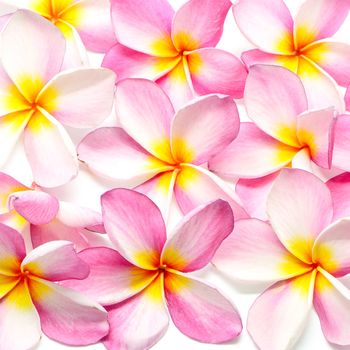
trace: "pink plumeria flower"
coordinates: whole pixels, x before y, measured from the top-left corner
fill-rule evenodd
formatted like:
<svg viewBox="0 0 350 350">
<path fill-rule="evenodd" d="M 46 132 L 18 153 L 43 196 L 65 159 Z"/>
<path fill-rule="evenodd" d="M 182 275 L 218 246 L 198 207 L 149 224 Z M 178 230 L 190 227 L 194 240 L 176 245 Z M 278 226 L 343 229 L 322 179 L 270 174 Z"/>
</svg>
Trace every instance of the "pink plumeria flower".
<svg viewBox="0 0 350 350">
<path fill-rule="evenodd" d="M 27 9 L 37 13 L 51 22 L 59 29 L 66 39 L 66 50 L 64 60 L 64 67 L 74 67 L 83 65 L 88 63 L 88 58 L 86 52 L 86 48 L 91 51 L 96 52 L 105 53 L 116 41 L 111 21 L 110 8 L 110 0 L 16 0 L 12 0 L 11 3 L 19 8 Z"/>
<path fill-rule="evenodd" d="M 30 350 L 40 341 L 41 331 L 50 338 L 68 345 L 87 345 L 97 342 L 108 333 L 107 313 L 100 305 L 81 294 L 54 283 L 70 279 L 85 279 L 89 273 L 89 266 L 77 256 L 72 243 L 64 241 L 54 241 L 40 246 L 26 255 L 23 238 L 18 232 L 0 223 L 0 315 L 0 330 L 1 348 L 15 350 Z"/>
<path fill-rule="evenodd" d="M 80 250 L 103 241 L 101 236 L 98 232 L 103 232 L 102 217 L 100 214 L 90 209 L 80 207 L 71 203 L 60 201 L 55 197 L 43 191 L 37 186 L 31 188 L 24 185 L 5 173 L 0 173 L 0 223 L 7 225 L 21 233 L 26 237 L 27 232 L 29 233 L 31 245 L 35 247 L 47 242 L 55 240 L 65 240 L 73 242 L 78 250 Z"/>
<path fill-rule="evenodd" d="M 33 173 L 35 182 L 44 187 L 53 187 L 61 185 L 72 179 L 78 173 L 78 164 L 75 147 L 67 132 L 62 125 L 77 128 L 84 128 L 95 127 L 105 119 L 111 111 L 113 105 L 115 76 L 113 72 L 105 69 L 81 69 L 59 73 L 62 63 L 65 50 L 65 41 L 59 30 L 51 23 L 30 11 L 22 10 L 15 13 L 2 33 L 1 51 L 2 65 L 0 69 L 0 87 L 2 92 L 0 98 L 0 166 L 6 161 L 19 137 L 24 133 L 24 145 Z"/>
<path fill-rule="evenodd" d="M 303 330 L 313 304 L 320 320 L 323 333 L 329 342 L 341 345 L 350 345 L 350 292 L 339 279 L 350 272 L 349 250 L 350 246 L 350 221 L 348 217 L 334 221 L 332 197 L 328 188 L 319 178 L 305 171 L 296 169 L 284 169 L 278 177 L 269 195 L 267 207 L 270 224 L 256 219 L 239 220 L 236 224 L 234 232 L 223 243 L 213 260 L 215 265 L 239 280 L 265 282 L 276 282 L 257 298 L 248 314 L 247 329 L 260 350 L 281 350 L 288 349 L 296 342 Z"/>
<path fill-rule="evenodd" d="M 242 329 L 240 317 L 233 305 L 216 289 L 192 277 L 187 277 L 187 273 L 201 269 L 207 266 L 223 240 L 232 232 L 234 221 L 231 208 L 227 202 L 218 200 L 200 207 L 188 214 L 167 238 L 165 225 L 158 207 L 146 196 L 134 191 L 123 189 L 115 189 L 104 194 L 101 199 L 105 227 L 112 242 L 117 250 L 103 247 L 85 249 L 78 256 L 92 268 L 89 277 L 83 281 L 66 281 L 65 285 L 84 292 L 106 306 L 109 313 L 110 333 L 103 341 L 108 349 L 142 350 L 150 348 L 163 336 L 167 329 L 169 320 L 167 308 L 176 327 L 186 335 L 196 340 L 209 343 L 220 343 L 233 339 L 239 335 Z"/>
<path fill-rule="evenodd" d="M 186 3 L 175 13 L 167 0 L 150 0 L 146 1 L 130 0 L 112 0 L 112 18 L 118 43 L 106 54 L 103 65 L 114 70 L 117 74 L 118 79 L 131 78 L 145 78 L 154 80 L 165 90 L 172 100 L 176 108 L 180 107 L 196 94 L 201 95 L 213 93 L 220 93 L 238 98 L 242 97 L 246 75 L 246 70 L 238 58 L 227 52 L 214 48 L 220 40 L 226 15 L 232 4 L 229 0 L 191 0 Z"/>
<path fill-rule="evenodd" d="M 237 218 L 246 217 L 246 213 L 234 199 L 236 194 L 226 183 L 202 166 L 213 156 L 221 152 L 237 135 L 239 128 L 239 115 L 234 101 L 230 97 L 207 96 L 179 110 L 176 114 L 168 97 L 156 83 L 140 79 L 127 79 L 118 83 L 116 93 L 116 111 L 122 128 L 100 128 L 87 135 L 78 147 L 79 159 L 86 163 L 96 173 L 112 179 L 143 184 L 136 189 L 158 201 L 160 207 L 165 209 L 169 207 L 174 193 L 181 210 L 185 213 L 202 204 L 219 198 L 229 201 Z"/>
<path fill-rule="evenodd" d="M 283 0 L 241 0 L 232 8 L 238 26 L 247 39 L 259 49 L 244 52 L 242 56 L 243 61 L 249 66 L 259 63 L 264 64 L 281 65 L 298 74 L 302 80 L 309 98 L 310 106 L 314 108 L 323 108 L 333 105 L 342 112 L 344 107 L 342 99 L 338 96 L 336 83 L 346 87 L 350 84 L 350 45 L 328 41 L 329 37 L 336 33 L 348 15 L 350 2 L 346 0 L 306 0 L 301 7 L 294 20 Z"/>
</svg>

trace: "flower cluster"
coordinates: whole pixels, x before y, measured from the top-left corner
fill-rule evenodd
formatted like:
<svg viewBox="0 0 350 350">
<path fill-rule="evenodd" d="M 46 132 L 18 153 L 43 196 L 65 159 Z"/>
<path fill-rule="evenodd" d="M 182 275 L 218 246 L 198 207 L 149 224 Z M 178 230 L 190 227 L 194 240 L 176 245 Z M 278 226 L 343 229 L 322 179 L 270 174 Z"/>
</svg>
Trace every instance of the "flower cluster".
<svg viewBox="0 0 350 350">
<path fill-rule="evenodd" d="M 167 0 L 13 0 L 10 5 L 0 2 L 0 225 L 0 350 L 30 350 L 38 344 L 43 333 L 51 339 L 67 345 L 80 346 L 101 342 L 109 350 L 148 350 L 166 334 L 170 319 L 182 334 L 200 342 L 216 344 L 232 341 L 240 335 L 243 325 L 240 314 L 231 297 L 193 273 L 208 268 L 237 283 L 260 282 L 271 284 L 255 301 L 248 312 L 246 328 L 257 347 L 262 350 L 284 350 L 292 348 L 300 336 L 312 307 L 317 313 L 325 338 L 333 344 L 350 346 L 350 291 L 345 282 L 350 270 L 350 116 L 350 44 L 335 42 L 331 38 L 348 18 L 350 0 L 304 0 L 294 18 L 284 0 L 187 0 L 176 12 Z M 100 197 L 101 212 L 59 199 L 59 190 L 76 178 L 81 171 L 89 171 L 95 181 L 113 182 Z M 216 47 L 222 37 L 226 16 L 233 16 L 240 32 L 254 48 L 241 53 L 241 58 Z M 32 185 L 25 185 L 5 172 L 9 160 L 14 158 L 14 148 L 20 140 L 31 169 Z M 90 63 L 91 53 L 97 53 L 101 59 L 98 66 Z M 77 141 L 72 129 L 89 129 Z M 176 215 L 180 217 L 176 226 L 169 228 Z M 242 121 L 242 105 L 249 121 Z"/>
</svg>

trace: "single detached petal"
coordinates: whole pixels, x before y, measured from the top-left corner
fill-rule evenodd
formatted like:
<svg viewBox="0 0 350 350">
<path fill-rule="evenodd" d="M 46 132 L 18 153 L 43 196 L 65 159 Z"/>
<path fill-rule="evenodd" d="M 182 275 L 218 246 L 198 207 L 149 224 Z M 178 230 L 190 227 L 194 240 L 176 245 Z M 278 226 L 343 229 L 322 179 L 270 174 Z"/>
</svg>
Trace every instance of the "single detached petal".
<svg viewBox="0 0 350 350">
<path fill-rule="evenodd" d="M 187 57 L 188 66 L 191 76 L 191 78 L 194 89 L 199 95 L 204 95 L 212 93 L 217 93 L 229 95 L 235 98 L 242 98 L 247 74 L 247 72 L 241 61 L 233 55 L 223 50 L 211 48 L 204 48 L 191 52 Z"/>
<path fill-rule="evenodd" d="M 340 115 L 335 123 L 334 138 L 334 148 L 333 152 L 332 165 L 337 168 L 347 171 L 350 171 L 350 161 L 349 157 L 350 145 L 350 133 L 349 135 L 350 127 L 350 119 L 349 115 Z"/>
<path fill-rule="evenodd" d="M 233 11 L 237 25 L 241 31 L 254 45 L 267 52 L 273 53 L 290 54 L 294 51 L 293 34 L 293 20 L 287 6 L 283 0 L 241 0 L 233 6 Z"/>
<path fill-rule="evenodd" d="M 34 304 L 40 316 L 42 330 L 48 337 L 52 339 L 68 345 L 87 345 L 95 343 L 108 334 L 109 328 L 107 317 L 107 313 L 100 305 L 81 294 L 51 282 L 40 279 L 29 279 L 29 286 Z"/>
<path fill-rule="evenodd" d="M 61 123 L 68 126 L 78 128 L 90 128 L 98 126 L 109 115 L 112 110 L 114 95 L 115 76 L 113 72 L 107 69 L 95 68 L 89 68 L 87 69 L 80 69 L 61 73 L 52 80 L 49 83 L 40 94 L 38 98 L 38 104 L 57 119 Z"/>
<path fill-rule="evenodd" d="M 295 20 L 295 38 L 297 46 L 301 48 L 315 41 L 330 37 L 336 33 L 346 18 L 350 8 L 350 5 L 348 1 L 336 0 L 306 0 L 300 8 Z"/>
<path fill-rule="evenodd" d="M 312 263 L 312 249 L 315 239 L 326 226 L 331 222 L 333 214 L 332 201 L 330 192 L 323 182 L 314 175 L 304 171 L 295 169 L 283 169 L 277 179 L 276 179 L 267 201 L 267 211 L 271 224 L 279 238 L 286 248 L 297 257 L 305 262 Z"/>
<path fill-rule="evenodd" d="M 117 84 L 116 99 L 116 111 L 122 127 L 132 138 L 153 155 L 167 162 L 173 162 L 170 149 L 170 129 L 171 121 L 174 115 L 174 110 L 169 99 L 159 86 L 150 81 L 139 79 L 127 79 Z"/>
<path fill-rule="evenodd" d="M 74 248 L 74 244 L 67 241 L 53 241 L 44 244 L 31 251 L 24 259 L 21 266 L 22 271 L 28 271 L 32 274 L 40 278 L 52 281 L 59 281 L 67 279 L 83 279 L 87 277 L 89 273 L 89 266 L 79 258 Z"/>
<path fill-rule="evenodd" d="M 268 223 L 255 219 L 246 219 L 236 221 L 234 231 L 223 242 L 217 251 L 213 259 L 213 263 L 218 269 L 239 280 L 252 281 L 266 281 L 273 282 L 277 280 L 282 280 L 300 275 L 311 270 L 310 266 L 304 263 L 295 257 L 282 245 L 274 231 Z"/>
<path fill-rule="evenodd" d="M 333 221 L 337 220 L 337 219 L 346 217 L 350 215 L 350 173 L 347 172 L 334 177 L 332 179 L 328 180 L 326 184 L 331 193 L 333 204 Z"/>
<path fill-rule="evenodd" d="M 169 165 L 163 162 L 150 154 L 130 137 L 122 128 L 109 127 L 100 128 L 88 134 L 81 142 L 78 147 L 78 151 L 79 159 L 88 165 L 92 171 L 107 178 L 122 180 L 146 180 L 165 170 L 172 169 Z"/>
<path fill-rule="evenodd" d="M 25 130 L 24 139 L 25 148 L 33 173 L 36 183 L 45 187 L 56 187 L 68 182 L 78 173 L 78 165 L 75 148 L 67 132 L 55 119 L 47 115 L 36 112 L 32 117 Z"/>
<path fill-rule="evenodd" d="M 124 189 L 115 189 L 105 193 L 101 198 L 103 218 L 105 227 L 112 241 L 116 246 L 121 255 L 134 264 L 142 268 L 149 269 L 158 269 L 160 256 L 162 250 L 166 239 L 166 231 L 164 222 L 161 214 L 157 206 L 146 196 L 135 191 Z"/>
<path fill-rule="evenodd" d="M 186 272 L 198 270 L 206 266 L 212 259 L 216 251 L 227 236 L 231 234 L 234 226 L 234 218 L 229 203 L 219 199 L 209 204 L 199 207 L 188 214 L 178 225 L 174 230 L 171 238 L 167 240 L 162 253 L 162 264 L 166 265 L 175 270 Z"/>
<path fill-rule="evenodd" d="M 315 273 L 308 273 L 292 279 L 276 283 L 257 298 L 249 311 L 247 323 L 247 328 L 256 345 L 261 349 L 282 350 L 290 349 L 298 339 L 305 327 L 305 324 L 312 306 L 312 298 L 314 289 Z"/>
<path fill-rule="evenodd" d="M 241 319 L 238 312 L 232 304 L 215 288 L 209 286 L 199 281 L 179 274 L 167 273 L 165 277 L 165 294 L 170 314 L 173 321 L 177 328 L 183 333 L 191 338 L 202 342 L 211 343 L 221 343 L 235 338 L 241 333 L 242 329 Z"/>
<path fill-rule="evenodd" d="M 248 76 L 245 91 L 246 108 L 249 117 L 255 122 L 258 127 L 274 138 L 288 145 L 298 147 L 299 143 L 296 136 L 297 124 L 297 116 L 307 109 L 307 102 L 305 92 L 302 84 L 299 78 L 291 72 L 281 67 L 258 65 L 250 68 L 250 73 Z"/>
<path fill-rule="evenodd" d="M 125 349 L 142 350 L 151 348 L 154 345 L 163 337 L 168 327 L 169 319 L 165 304 L 163 293 L 163 277 L 160 275 L 156 280 L 145 289 L 133 297 L 128 299 L 123 302 L 107 307 L 110 326 L 110 332 L 103 342 L 108 350 L 121 349 Z"/>
<path fill-rule="evenodd" d="M 191 51 L 199 48 L 216 46 L 220 39 L 222 34 L 226 16 L 232 4 L 229 0 L 217 0 L 215 3 L 210 0 L 190 0 L 183 5 L 176 13 L 173 20 L 172 31 L 172 36 L 175 47 L 179 51 Z"/>
<path fill-rule="evenodd" d="M 173 120 L 171 131 L 171 147 L 173 156 L 177 163 L 191 163 L 199 165 L 205 163 L 212 157 L 219 153 L 234 140 L 239 130 L 239 116 L 237 108 L 233 100 L 229 97 L 223 98 L 216 96 L 208 96 L 179 110 Z"/>
<path fill-rule="evenodd" d="M 227 147 L 223 151 L 219 153 L 209 161 L 209 169 L 223 176 L 230 177 L 234 177 L 238 176 L 248 178 L 254 178 L 264 176 L 272 173 L 290 164 L 293 158 L 299 150 L 296 148 L 280 142 L 270 136 L 256 127 L 254 123 L 241 123 L 238 137 Z"/>
<path fill-rule="evenodd" d="M 24 95 L 29 102 L 34 102 L 36 96 L 42 88 L 54 75 L 58 73 L 61 67 L 65 50 L 65 41 L 59 30 L 50 22 L 33 12 L 22 10 L 18 10 L 12 17 L 2 34 L 2 48 L 1 57 L 4 68 L 21 93 Z"/>
<path fill-rule="evenodd" d="M 174 47 L 171 38 L 171 24 L 174 16 L 174 12 L 167 0 L 155 0 L 151 2 L 136 0 L 114 0 L 112 3 L 112 18 L 116 35 L 119 42 L 124 45 L 134 50 L 161 57 L 177 56 L 177 52 Z"/>
</svg>

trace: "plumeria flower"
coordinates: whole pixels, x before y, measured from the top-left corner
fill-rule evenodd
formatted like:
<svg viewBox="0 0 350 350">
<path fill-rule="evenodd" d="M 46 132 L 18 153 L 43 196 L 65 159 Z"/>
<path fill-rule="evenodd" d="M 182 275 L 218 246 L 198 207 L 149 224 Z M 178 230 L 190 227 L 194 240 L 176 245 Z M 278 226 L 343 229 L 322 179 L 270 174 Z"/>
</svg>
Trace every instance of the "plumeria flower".
<svg viewBox="0 0 350 350">
<path fill-rule="evenodd" d="M 332 42 L 328 39 L 336 33 L 346 18 L 350 8 L 350 2 L 346 0 L 306 0 L 301 7 L 294 20 L 283 0 L 241 0 L 232 8 L 238 26 L 247 39 L 259 49 L 244 52 L 242 56 L 243 61 L 249 66 L 259 63 L 283 66 L 298 74 L 302 80 L 309 98 L 310 106 L 314 108 L 321 108 L 333 105 L 342 112 L 344 107 L 343 102 L 337 92 L 336 82 L 342 86 L 347 87 L 350 83 L 350 45 L 342 43 Z"/>
<path fill-rule="evenodd" d="M 80 207 L 71 203 L 60 201 L 55 197 L 43 191 L 39 187 L 35 185 L 31 188 L 24 185 L 5 173 L 0 173 L 0 222 L 15 229 L 25 237 L 29 234 L 27 245 L 36 247 L 44 243 L 56 240 L 65 240 L 73 242 L 78 250 L 103 242 L 101 235 L 94 232 L 104 232 L 102 222 L 102 216 L 98 213 L 90 209 Z"/>
<path fill-rule="evenodd" d="M 165 90 L 172 100 L 176 108 L 180 107 L 195 95 L 203 95 L 213 93 L 220 93 L 238 98 L 242 97 L 246 75 L 246 70 L 238 58 L 227 52 L 215 48 L 221 37 L 225 18 L 232 4 L 229 0 L 191 0 L 186 3 L 175 13 L 167 0 L 150 0 L 146 1 L 132 0 L 112 0 L 112 19 L 118 41 L 105 56 L 103 66 L 113 69 L 117 74 L 118 79 L 131 78 L 145 78 L 154 80 Z"/>
<path fill-rule="evenodd" d="M 84 162 L 96 173 L 113 179 L 132 181 L 142 185 L 136 189 L 148 195 L 159 203 L 160 208 L 168 208 L 174 193 L 181 210 L 185 213 L 199 205 L 220 198 L 229 201 L 237 218 L 247 215 L 235 200 L 235 193 L 226 183 L 202 166 L 214 155 L 219 153 L 236 137 L 239 127 L 239 118 L 236 106 L 231 97 L 221 98 L 214 96 L 208 96 L 181 109 L 175 114 L 174 109 L 167 95 L 153 82 L 140 79 L 127 79 L 118 83 L 116 94 L 116 111 L 122 128 L 100 128 L 87 135 L 78 147 L 79 159 Z"/>
<path fill-rule="evenodd" d="M 210 343 L 220 343 L 233 339 L 239 335 L 242 329 L 240 317 L 233 305 L 215 288 L 208 285 L 193 277 L 188 277 L 187 273 L 204 268 L 210 261 L 223 240 L 232 232 L 234 221 L 231 208 L 227 202 L 218 200 L 200 207 L 188 214 L 174 230 L 167 241 L 165 224 L 158 208 L 147 196 L 134 191 L 123 189 L 115 189 L 104 194 L 101 199 L 104 223 L 109 236 L 117 250 L 103 247 L 85 249 L 78 256 L 92 268 L 89 277 L 83 281 L 65 281 L 65 285 L 81 291 L 99 301 L 109 311 L 110 333 L 104 340 L 105 346 L 109 349 L 141 350 L 148 349 L 156 343 L 165 333 L 169 323 L 167 308 L 176 327 L 184 334 L 198 341 Z"/>
<path fill-rule="evenodd" d="M 115 37 L 111 21 L 110 8 L 110 0 L 15 0 L 11 0 L 11 4 L 19 8 L 31 10 L 37 13 L 51 22 L 61 31 L 66 40 L 67 48 L 64 61 L 64 67 L 69 67 L 80 66 L 88 63 L 88 58 L 86 52 L 86 47 L 89 51 L 104 53 L 115 43 Z M 16 11 L 15 7 L 12 12 Z"/>
<path fill-rule="evenodd" d="M 41 331 L 50 338 L 68 345 L 86 345 L 94 343 L 101 339 L 108 333 L 109 327 L 107 320 L 107 313 L 100 305 L 81 294 L 54 283 L 70 279 L 85 279 L 89 273 L 89 266 L 79 258 L 73 248 L 73 244 L 65 241 L 54 241 L 40 246 L 26 255 L 23 239 L 18 232 L 0 223 L 0 314 L 0 330 L 1 348 L 15 350 L 30 350 L 40 341 Z"/>
<path fill-rule="evenodd" d="M 24 133 L 24 145 L 33 173 L 35 182 L 44 187 L 54 187 L 64 184 L 76 176 L 78 169 L 78 164 L 75 147 L 68 134 L 62 125 L 77 128 L 84 128 L 95 127 L 107 117 L 112 109 L 114 94 L 114 73 L 105 69 L 81 69 L 59 73 L 62 63 L 65 50 L 65 41 L 59 30 L 51 23 L 36 14 L 25 10 L 15 12 L 2 34 L 2 42 L 1 49 L 2 67 L 0 67 L 0 150 L 0 165 L 6 161 L 18 139 Z"/>
<path fill-rule="evenodd" d="M 223 243 L 213 260 L 215 265 L 239 280 L 265 282 L 275 282 L 256 299 L 248 314 L 247 329 L 260 350 L 280 350 L 289 349 L 297 341 L 305 327 L 307 319 L 313 305 L 319 317 L 323 332 L 328 341 L 335 344 L 350 345 L 350 290 L 345 287 L 339 279 L 350 272 L 349 250 L 350 246 L 350 221 L 348 217 L 333 222 L 333 207 L 331 193 L 325 184 L 313 174 L 297 169 L 284 169 L 276 180 L 268 199 L 267 208 L 271 227 L 268 223 L 254 219 L 241 220 L 237 222 L 233 233 Z"/>
</svg>

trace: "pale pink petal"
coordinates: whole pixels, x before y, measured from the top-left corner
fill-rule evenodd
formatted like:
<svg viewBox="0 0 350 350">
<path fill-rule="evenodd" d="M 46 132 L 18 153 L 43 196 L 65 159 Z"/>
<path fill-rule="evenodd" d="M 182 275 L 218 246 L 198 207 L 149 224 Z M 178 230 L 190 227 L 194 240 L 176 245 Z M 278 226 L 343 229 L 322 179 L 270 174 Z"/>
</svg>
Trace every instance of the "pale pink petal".
<svg viewBox="0 0 350 350">
<path fill-rule="evenodd" d="M 159 341 L 167 331 L 169 319 L 163 294 L 163 279 L 160 275 L 153 283 L 144 290 L 133 297 L 128 299 L 123 302 L 107 307 L 110 326 L 110 332 L 103 342 L 108 350 L 121 349 L 125 349 L 140 350 L 149 349 Z"/>
<path fill-rule="evenodd" d="M 296 44 L 301 48 L 315 41 L 329 37 L 336 33 L 346 18 L 350 8 L 350 4 L 348 1 L 338 0 L 306 0 L 301 6 L 295 19 L 295 29 L 294 27 Z"/>
<path fill-rule="evenodd" d="M 40 316 L 41 323 L 41 327 L 46 336 L 52 339 L 68 345 L 87 345 L 95 343 L 108 334 L 109 328 L 107 320 L 107 313 L 100 305 L 84 296 L 84 295 L 63 287 L 51 282 L 40 279 L 29 279 L 29 286 L 34 304 Z"/>
<path fill-rule="evenodd" d="M 304 329 L 307 319 L 312 307 L 312 300 L 314 285 L 315 273 L 308 273 L 290 280 L 279 282 L 275 284 L 258 297 L 249 311 L 247 323 L 247 329 L 256 344 L 260 349 L 283 350 L 290 349 L 297 341 Z"/>
<path fill-rule="evenodd" d="M 335 122 L 334 141 L 333 160 L 332 165 L 337 168 L 347 171 L 350 171 L 350 156 L 349 158 L 350 150 L 350 133 L 349 135 L 350 127 L 350 115 L 342 115 L 338 117 L 336 123 Z"/>
<path fill-rule="evenodd" d="M 192 278 L 188 278 L 179 274 L 167 273 L 165 279 L 165 294 L 170 314 L 173 321 L 177 328 L 183 333 L 193 339 L 207 343 L 222 343 L 236 338 L 242 332 L 242 323 L 238 312 L 231 302 L 222 295 L 217 289 Z"/>
<path fill-rule="evenodd" d="M 233 177 L 238 176 L 248 178 L 254 178 L 264 176 L 272 173 L 290 164 L 299 149 L 282 143 L 273 138 L 256 127 L 254 123 L 241 123 L 240 130 L 237 138 L 227 147 L 221 152 L 209 161 L 209 169 L 225 177 Z"/>
<path fill-rule="evenodd" d="M 350 173 L 346 172 L 348 173 L 341 174 L 327 181 L 326 185 L 330 190 L 333 202 L 333 220 L 334 220 L 348 216 L 350 216 Z"/>
<path fill-rule="evenodd" d="M 208 48 L 204 48 L 191 52 L 187 57 L 188 66 L 191 74 L 192 83 L 195 91 L 200 95 L 204 95 L 212 93 L 217 93 L 229 95 L 235 98 L 242 98 L 247 74 L 247 72 L 241 61 L 233 55 L 220 49 Z"/>
<path fill-rule="evenodd" d="M 0 12 L 0 31 L 2 31 L 7 24 L 13 13 L 17 11 L 17 7 L 5 3 L 1 3 Z"/>
<path fill-rule="evenodd" d="M 217 251 L 212 261 L 217 268 L 233 278 L 243 281 L 264 281 L 273 282 L 297 276 L 311 270 L 310 266 L 304 263 L 291 254 L 281 243 L 272 228 L 268 223 L 255 219 L 236 220 L 234 231 L 223 242 Z"/>
<path fill-rule="evenodd" d="M 71 127 L 80 128 L 89 128 L 96 127 L 100 124 L 108 117 L 112 110 L 114 96 L 115 74 L 110 70 L 98 68 L 81 69 L 60 73 L 51 80 L 41 92 L 38 98 L 38 104 L 63 124 Z"/>
<path fill-rule="evenodd" d="M 176 13 L 173 20 L 172 31 L 172 36 L 174 44 L 178 51 L 191 51 L 199 48 L 216 46 L 220 39 L 222 34 L 226 16 L 232 4 L 229 0 L 218 0 L 214 2 L 210 0 L 190 0 L 183 5 Z"/>
<path fill-rule="evenodd" d="M 159 173 L 171 169 L 169 165 L 165 163 L 153 156 L 132 139 L 122 128 L 110 127 L 97 129 L 86 136 L 81 142 L 78 147 L 78 151 L 79 159 L 85 163 L 95 173 L 104 177 L 113 179 L 134 181 L 138 182 L 147 180 Z"/>
<path fill-rule="evenodd" d="M 160 256 L 166 239 L 166 231 L 164 222 L 161 214 L 158 208 L 148 197 L 135 191 L 124 189 L 114 189 L 104 194 L 101 199 L 103 216 L 105 227 L 112 241 L 116 246 L 121 254 L 129 261 L 142 268 L 151 269 L 158 269 Z"/>
<path fill-rule="evenodd" d="M 163 264 L 175 270 L 186 272 L 198 270 L 205 267 L 211 260 L 224 239 L 233 232 L 234 223 L 234 219 L 232 211 L 229 204 L 221 199 L 216 201 L 199 207 L 188 214 L 178 225 L 174 230 L 170 239 L 168 239 L 164 247 L 161 258 Z"/>
<path fill-rule="evenodd" d="M 165 161 L 172 162 L 172 157 L 170 149 L 170 129 L 171 121 L 174 115 L 174 110 L 169 99 L 159 86 L 150 81 L 139 79 L 127 79 L 118 83 L 116 94 L 116 111 L 122 127 L 132 138 L 153 155 Z"/>
<path fill-rule="evenodd" d="M 191 163 L 199 165 L 208 162 L 209 159 L 219 153 L 234 140 L 239 130 L 239 115 L 236 105 L 230 97 L 220 98 L 217 96 L 208 96 L 179 110 L 173 120 L 171 131 L 171 142 L 172 154 L 175 160 L 179 163 Z"/>
<path fill-rule="evenodd" d="M 0 223 L 1 223 L 12 228 L 20 233 L 25 234 L 30 225 L 24 218 L 13 209 L 6 213 L 0 214 Z"/>
<path fill-rule="evenodd" d="M 37 112 L 31 119 L 25 130 L 24 141 L 26 152 L 32 169 L 35 182 L 44 187 L 56 187 L 68 182 L 75 177 L 78 171 L 78 163 L 75 148 L 67 132 L 54 118 Z"/>
<path fill-rule="evenodd" d="M 312 262 L 312 248 L 315 240 L 322 230 L 330 224 L 333 214 L 332 201 L 330 192 L 323 182 L 314 175 L 304 171 L 295 169 L 283 169 L 275 181 L 267 201 L 267 211 L 271 224 L 280 240 L 288 250 L 300 259 L 308 263 Z"/>
<path fill-rule="evenodd" d="M 156 56 L 164 57 L 175 56 L 177 52 L 174 47 L 171 38 L 171 24 L 174 16 L 174 12 L 167 0 L 153 0 L 152 2 L 136 0 L 113 0 L 112 5 L 112 18 L 118 42 L 128 47 L 138 51 Z"/>
<path fill-rule="evenodd" d="M 73 243 L 66 241 L 51 241 L 36 248 L 27 255 L 23 261 L 21 267 L 22 271 L 28 271 L 35 276 L 52 281 L 59 281 L 67 279 L 83 279 L 87 277 L 89 273 L 89 266 L 79 258 L 74 248 Z"/>
<path fill-rule="evenodd" d="M 346 110 L 349 111 L 350 109 L 350 89 L 348 85 L 346 92 L 345 97 Z"/>
<path fill-rule="evenodd" d="M 248 76 L 245 91 L 245 99 L 248 116 L 255 122 L 258 127 L 274 138 L 288 145 L 298 147 L 299 145 L 296 134 L 297 126 L 297 116 L 307 109 L 307 102 L 305 92 L 302 84 L 299 78 L 293 73 L 282 67 L 257 65 L 250 68 L 250 73 Z"/>
<path fill-rule="evenodd" d="M 254 45 L 267 52 L 274 53 L 289 54 L 294 51 L 293 34 L 293 20 L 287 6 L 283 0 L 241 0 L 233 6 L 233 11 L 237 25 L 241 31 Z"/>
</svg>

